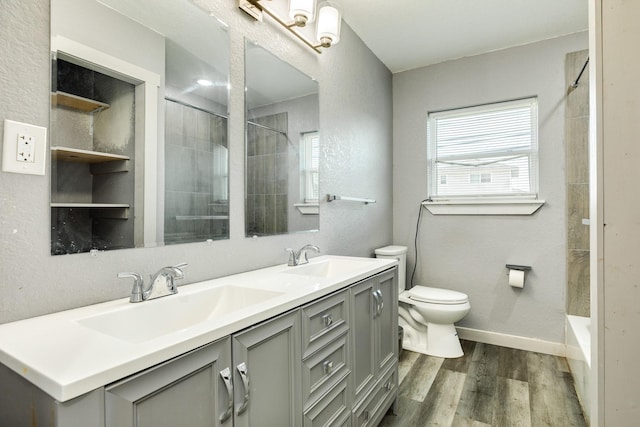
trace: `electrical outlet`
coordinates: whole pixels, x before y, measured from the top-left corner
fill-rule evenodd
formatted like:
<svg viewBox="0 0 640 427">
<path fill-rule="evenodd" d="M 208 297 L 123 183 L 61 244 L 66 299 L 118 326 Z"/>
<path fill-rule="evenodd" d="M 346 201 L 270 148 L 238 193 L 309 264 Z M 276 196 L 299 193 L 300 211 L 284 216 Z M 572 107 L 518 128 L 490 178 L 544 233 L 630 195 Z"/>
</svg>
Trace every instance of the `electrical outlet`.
<svg viewBox="0 0 640 427">
<path fill-rule="evenodd" d="M 18 134 L 16 161 L 20 162 L 24 162 L 35 163 L 35 140 L 33 136 L 21 133 Z"/>
<path fill-rule="evenodd" d="M 6 172 L 25 174 L 41 175 L 45 174 L 46 151 L 47 143 L 46 138 L 47 132 L 47 128 L 5 119 L 4 124 L 3 152 L 2 161 L 2 170 Z"/>
</svg>

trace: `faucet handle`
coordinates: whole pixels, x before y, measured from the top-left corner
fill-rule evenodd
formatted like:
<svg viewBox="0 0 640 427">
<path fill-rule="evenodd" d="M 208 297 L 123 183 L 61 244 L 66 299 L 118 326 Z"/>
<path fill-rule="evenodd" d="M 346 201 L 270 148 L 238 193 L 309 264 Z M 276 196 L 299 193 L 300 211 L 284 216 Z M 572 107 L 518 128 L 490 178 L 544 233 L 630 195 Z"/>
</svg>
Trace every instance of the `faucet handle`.
<svg viewBox="0 0 640 427">
<path fill-rule="evenodd" d="M 143 295 L 143 287 L 144 281 L 142 277 L 139 273 L 133 272 L 121 272 L 116 276 L 119 278 L 130 278 L 134 279 L 134 282 L 130 298 L 130 302 L 134 303 L 138 302 L 142 302 L 144 300 Z"/>
<path fill-rule="evenodd" d="M 291 248 L 285 248 L 285 251 L 289 253 L 288 266 L 294 266 L 297 264 L 296 260 L 296 256 L 295 251 Z"/>
<path fill-rule="evenodd" d="M 178 293 L 177 287 L 175 283 L 176 280 L 180 280 L 184 278 L 184 272 L 181 270 L 188 265 L 186 262 L 184 262 L 171 266 L 165 267 L 159 271 L 165 274 L 155 277 L 163 277 L 165 281 L 168 291 L 172 294 Z"/>
<path fill-rule="evenodd" d="M 184 273 L 182 269 L 187 267 L 189 263 L 185 262 L 182 262 L 172 267 L 175 272 L 175 276 L 174 278 L 178 280 L 184 278 Z"/>
</svg>

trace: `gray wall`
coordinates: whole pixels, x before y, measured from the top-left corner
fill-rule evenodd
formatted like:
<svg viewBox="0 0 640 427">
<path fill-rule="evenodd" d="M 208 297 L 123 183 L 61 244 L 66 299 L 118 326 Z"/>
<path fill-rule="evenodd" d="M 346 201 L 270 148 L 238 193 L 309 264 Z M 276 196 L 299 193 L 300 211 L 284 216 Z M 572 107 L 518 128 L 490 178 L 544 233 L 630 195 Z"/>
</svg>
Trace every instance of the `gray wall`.
<svg viewBox="0 0 640 427">
<path fill-rule="evenodd" d="M 468 293 L 472 311 L 458 325 L 475 329 L 563 343 L 564 327 L 566 276 L 566 243 L 564 117 L 566 88 L 564 80 L 565 53 L 586 48 L 588 40 L 586 32 L 556 39 L 443 63 L 393 75 L 394 139 L 394 243 L 409 246 L 408 279 L 415 262 L 413 243 L 419 202 L 427 197 L 426 149 L 426 117 L 428 112 L 532 96 L 539 97 L 540 197 L 547 202 L 534 216 L 434 216 L 424 209 L 418 243 L 419 262 L 414 283 L 448 288 Z M 525 288 L 520 291 L 509 286 L 505 267 L 507 263 L 530 265 L 534 268 L 527 276 Z"/>
<path fill-rule="evenodd" d="M 373 248 L 391 243 L 392 229 L 392 122 L 391 74 L 343 22 L 341 43 L 318 56 L 267 21 L 262 24 L 253 22 L 240 12 L 233 1 L 198 0 L 230 26 L 231 61 L 230 130 L 230 240 L 210 243 L 198 243 L 143 249 L 130 249 L 99 253 L 96 257 L 85 254 L 50 257 L 49 252 L 49 166 L 46 176 L 20 175 L 0 172 L 0 323 L 127 296 L 132 285 L 128 282 L 116 279 L 117 272 L 130 270 L 150 273 L 164 265 L 185 261 L 189 263 L 184 284 L 286 262 L 285 246 L 297 247 L 313 242 L 326 254 L 371 256 Z M 366 205 L 335 202 L 321 204 L 320 232 L 252 239 L 244 238 L 244 58 L 244 36 L 258 41 L 269 50 L 320 82 L 320 107 L 322 142 L 320 192 L 376 198 L 379 203 Z M 28 2 L 9 2 L 0 8 L 0 38 L 3 54 L 0 59 L 0 117 L 48 127 L 50 102 L 49 47 L 49 1 L 33 0 Z M 30 27 L 23 25 L 23 16 L 29 16 Z M 0 120 L 0 135 L 5 127 Z"/>
</svg>

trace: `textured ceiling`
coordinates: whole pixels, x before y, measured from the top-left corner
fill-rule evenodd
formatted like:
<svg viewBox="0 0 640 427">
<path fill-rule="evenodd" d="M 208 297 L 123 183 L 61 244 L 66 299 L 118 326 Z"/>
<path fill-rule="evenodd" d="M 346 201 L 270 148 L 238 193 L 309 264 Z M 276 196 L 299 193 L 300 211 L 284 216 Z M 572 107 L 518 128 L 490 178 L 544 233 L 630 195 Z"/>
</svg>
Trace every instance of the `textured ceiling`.
<svg viewBox="0 0 640 427">
<path fill-rule="evenodd" d="M 588 26 L 588 0 L 340 0 L 339 5 L 342 10 L 344 19 L 381 61 L 394 73 L 454 59 L 488 52 L 587 30 Z"/>
</svg>

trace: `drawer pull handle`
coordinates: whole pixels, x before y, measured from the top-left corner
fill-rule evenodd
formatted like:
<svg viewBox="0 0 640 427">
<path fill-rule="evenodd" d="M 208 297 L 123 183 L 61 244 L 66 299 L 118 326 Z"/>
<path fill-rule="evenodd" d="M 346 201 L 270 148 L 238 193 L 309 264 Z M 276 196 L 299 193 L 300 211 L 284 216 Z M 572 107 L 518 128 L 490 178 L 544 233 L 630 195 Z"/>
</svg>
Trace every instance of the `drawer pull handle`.
<svg viewBox="0 0 640 427">
<path fill-rule="evenodd" d="M 323 371 L 325 375 L 329 374 L 332 371 L 333 367 L 333 361 L 330 361 L 328 360 L 323 362 Z"/>
<path fill-rule="evenodd" d="M 228 406 L 224 413 L 219 417 L 220 423 L 224 423 L 226 421 L 231 417 L 233 409 L 233 388 L 231 380 L 231 372 L 228 367 L 224 369 L 219 373 L 223 381 L 228 395 Z"/>
<path fill-rule="evenodd" d="M 322 316 L 322 318 L 324 327 L 328 327 L 332 325 L 333 323 L 333 319 L 331 314 L 326 314 Z"/>
<path fill-rule="evenodd" d="M 393 383 L 390 381 L 385 384 L 385 389 L 389 391 L 390 389 L 391 391 L 393 387 Z"/>
<path fill-rule="evenodd" d="M 237 370 L 242 380 L 245 392 L 243 401 L 237 410 L 237 415 L 240 415 L 245 412 L 249 403 L 250 396 L 250 392 L 248 372 L 247 367 L 245 361 L 237 365 Z"/>
</svg>

